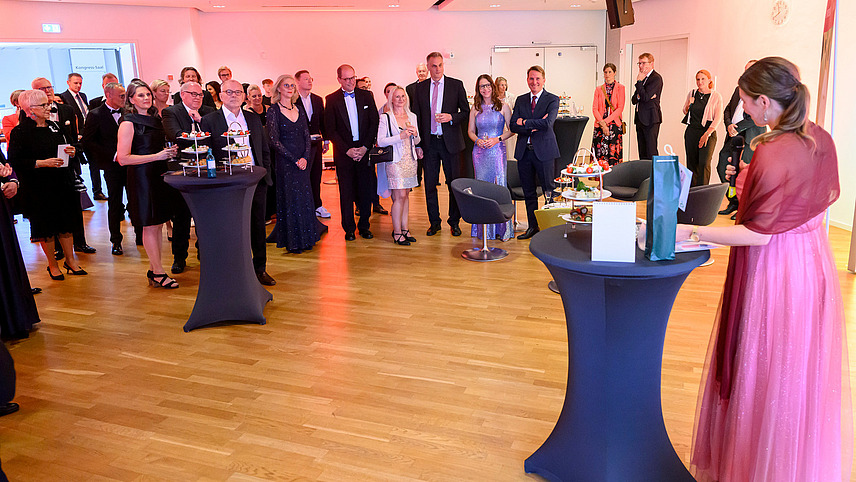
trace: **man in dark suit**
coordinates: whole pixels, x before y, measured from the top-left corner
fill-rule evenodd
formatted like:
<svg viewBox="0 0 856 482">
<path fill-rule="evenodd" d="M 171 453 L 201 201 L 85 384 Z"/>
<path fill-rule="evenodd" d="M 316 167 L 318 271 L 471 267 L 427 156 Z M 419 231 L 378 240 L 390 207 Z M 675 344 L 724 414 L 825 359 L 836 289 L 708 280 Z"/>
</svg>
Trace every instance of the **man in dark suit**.
<svg viewBox="0 0 856 482">
<path fill-rule="evenodd" d="M 81 144 L 90 164 L 90 168 L 96 167 L 104 171 L 108 195 L 108 226 L 112 247 L 111 254 L 119 256 L 123 254 L 122 242 L 123 238 L 121 223 L 125 217 L 124 193 L 127 187 L 127 168 L 115 162 L 117 143 L 118 122 L 121 116 L 120 108 L 124 105 L 125 97 L 125 88 L 119 83 L 110 83 L 104 88 L 105 102 L 88 112 L 84 128 Z M 136 236 L 141 239 L 141 232 Z"/>
<path fill-rule="evenodd" d="M 78 131 L 82 133 L 85 126 L 85 119 L 90 109 L 89 110 L 86 94 L 81 91 L 83 80 L 81 75 L 77 73 L 69 73 L 67 81 L 68 89 L 59 95 L 65 105 L 72 107 L 77 118 Z M 102 201 L 108 199 L 103 193 L 100 168 L 92 164 L 87 157 L 87 162 L 89 162 L 89 172 L 92 185 L 93 199 Z"/>
<path fill-rule="evenodd" d="M 204 94 L 201 85 L 192 80 L 182 84 L 179 94 L 180 101 L 174 105 L 166 108 L 162 112 L 162 120 L 166 138 L 170 140 L 176 139 L 179 150 L 190 146 L 194 142 L 181 139 L 181 134 L 190 132 L 194 130 L 198 131 L 202 130 L 200 124 L 202 117 L 215 111 L 212 107 L 203 105 Z M 177 190 L 171 189 L 171 201 L 173 208 L 173 226 L 172 249 L 174 261 L 170 271 L 174 274 L 178 274 L 184 271 L 188 254 L 191 218 L 190 212 L 184 199 Z M 176 171 L 179 166 L 173 165 L 169 168 Z"/>
<path fill-rule="evenodd" d="M 234 122 L 240 125 L 240 130 L 248 130 L 250 134 L 244 138 L 237 138 L 239 142 L 248 144 L 251 148 L 249 152 L 250 162 L 267 170 L 265 177 L 258 182 L 252 202 L 250 224 L 251 242 L 255 272 L 260 283 L 269 286 L 276 285 L 275 280 L 266 272 L 265 211 L 268 186 L 272 186 L 271 171 L 271 159 L 267 137 L 259 115 L 245 115 L 241 107 L 244 101 L 245 96 L 241 83 L 231 79 L 223 82 L 221 86 L 221 94 L 222 108 L 203 117 L 201 123 L 203 130 L 211 133 L 210 144 L 215 157 L 221 161 L 231 154 L 223 150 L 228 140 L 223 135 Z"/>
<path fill-rule="evenodd" d="M 406 94 L 410 100 L 410 106 L 412 112 L 414 108 L 415 92 L 417 84 L 427 79 L 429 74 L 427 66 L 424 62 L 417 65 L 416 70 L 417 80 L 405 87 Z M 417 186 L 422 185 L 423 171 L 424 169 L 422 157 L 417 157 Z"/>
<path fill-rule="evenodd" d="M 309 161 L 310 165 L 310 181 L 313 194 L 316 216 L 323 218 L 330 218 L 331 216 L 328 210 L 323 207 L 321 198 L 322 156 L 329 148 L 329 141 L 325 135 L 324 116 L 324 103 L 321 97 L 311 92 L 313 85 L 313 79 L 307 70 L 301 70 L 294 74 L 297 86 L 298 98 L 295 104 L 302 108 L 309 121 L 309 133 L 312 138 Z"/>
<path fill-rule="evenodd" d="M 544 68 L 536 65 L 529 68 L 527 72 L 527 82 L 531 92 L 527 95 L 521 95 L 517 97 L 510 122 L 510 130 L 518 134 L 515 151 L 515 157 L 518 162 L 518 171 L 524 193 L 529 227 L 518 239 L 528 239 L 540 231 L 535 213 L 538 208 L 537 183 L 539 179 L 544 193 L 548 196 L 553 190 L 553 183 L 555 159 L 560 156 L 559 150 L 553 127 L 558 114 L 559 97 L 544 90 L 546 79 Z"/>
<path fill-rule="evenodd" d="M 425 194 L 430 226 L 426 234 L 431 237 L 441 231 L 437 186 L 441 164 L 443 169 L 447 186 L 461 174 L 461 152 L 465 146 L 461 126 L 466 125 L 469 117 L 469 105 L 465 88 L 460 80 L 444 76 L 443 54 L 433 51 L 427 57 L 427 66 L 431 78 L 415 85 L 415 101 L 411 101 L 413 111 L 417 118 L 418 129 L 421 134 L 421 142 L 417 154 L 423 152 Z M 460 212 L 452 192 L 449 187 L 449 201 L 448 222 L 453 236 L 460 236 Z"/>
<path fill-rule="evenodd" d="M 658 139 L 659 129 L 662 122 L 662 114 L 660 104 L 663 86 L 663 79 L 654 69 L 654 56 L 649 53 L 643 53 L 638 58 L 637 64 L 639 69 L 636 81 L 634 94 L 631 98 L 631 103 L 636 106 L 634 121 L 636 128 L 639 159 L 649 159 L 658 154 Z"/>
<path fill-rule="evenodd" d="M 378 112 L 373 95 L 367 91 L 356 88 L 356 75 L 352 66 L 344 64 L 337 68 L 337 79 L 342 87 L 326 97 L 324 115 L 325 133 L 333 144 L 334 160 L 337 172 L 342 222 L 346 241 L 355 240 L 355 230 L 359 230 L 360 236 L 366 239 L 373 239 L 369 219 L 372 211 L 372 200 L 374 196 L 372 178 L 374 170 L 368 163 L 367 153 L 375 143 L 379 120 Z M 358 198 L 360 215 L 358 224 L 354 220 L 354 203 Z"/>
<path fill-rule="evenodd" d="M 726 126 L 727 136 L 719 155 L 717 170 L 721 182 L 728 182 L 725 176 L 726 168 L 734 150 L 733 145 L 735 137 L 740 136 L 744 138 L 744 146 L 741 156 L 741 161 L 745 164 L 750 164 L 754 152 L 750 146 L 751 140 L 767 131 L 765 127 L 758 127 L 754 122 L 749 114 L 744 111 L 742 101 L 739 97 L 739 88 L 736 87 L 729 102 L 724 110 L 724 122 Z M 728 206 L 718 214 L 727 215 L 737 212 L 739 204 L 735 189 L 730 187 L 726 194 L 729 201 Z M 744 70 L 748 68 L 757 61 L 751 60 L 745 65 Z M 740 162 L 737 162 L 738 172 L 740 168 Z"/>
<path fill-rule="evenodd" d="M 118 78 L 113 74 L 108 72 L 102 75 L 102 89 L 104 89 L 108 83 L 119 83 Z M 99 96 L 90 100 L 88 106 L 89 110 L 91 110 L 99 106 L 104 103 L 104 96 Z"/>
<path fill-rule="evenodd" d="M 196 68 L 191 66 L 182 68 L 179 78 L 179 83 L 182 87 L 185 82 L 194 82 L 202 86 L 201 76 Z M 212 109 L 216 109 L 216 105 L 210 93 L 203 86 L 203 93 L 202 104 Z M 173 103 L 178 104 L 182 102 L 180 92 L 178 92 L 173 95 Z"/>
<path fill-rule="evenodd" d="M 72 107 L 68 105 L 53 103 L 51 110 L 50 119 L 59 125 L 68 143 L 75 147 L 77 154 L 69 159 L 69 164 L 77 175 L 78 182 L 83 183 L 79 176 L 81 172 L 80 161 L 80 148 L 77 123 L 77 118 Z M 75 251 L 90 254 L 95 253 L 96 249 L 88 245 L 86 241 L 84 227 L 81 216 L 80 224 L 73 232 L 73 243 Z M 49 80 L 43 77 L 32 80 L 32 89 L 43 90 L 50 100 L 54 99 L 54 89 Z M 56 242 L 56 259 L 62 259 L 64 255 L 60 243 Z"/>
</svg>

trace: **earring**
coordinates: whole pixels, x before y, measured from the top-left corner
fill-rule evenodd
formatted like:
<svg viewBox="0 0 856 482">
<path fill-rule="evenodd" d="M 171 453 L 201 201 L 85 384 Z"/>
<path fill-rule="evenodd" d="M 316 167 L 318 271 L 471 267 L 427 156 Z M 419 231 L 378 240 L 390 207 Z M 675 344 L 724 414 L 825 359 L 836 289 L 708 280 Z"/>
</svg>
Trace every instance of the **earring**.
<svg viewBox="0 0 856 482">
<path fill-rule="evenodd" d="M 763 114 L 763 122 L 766 123 L 768 122 L 767 113 L 766 109 Z"/>
</svg>

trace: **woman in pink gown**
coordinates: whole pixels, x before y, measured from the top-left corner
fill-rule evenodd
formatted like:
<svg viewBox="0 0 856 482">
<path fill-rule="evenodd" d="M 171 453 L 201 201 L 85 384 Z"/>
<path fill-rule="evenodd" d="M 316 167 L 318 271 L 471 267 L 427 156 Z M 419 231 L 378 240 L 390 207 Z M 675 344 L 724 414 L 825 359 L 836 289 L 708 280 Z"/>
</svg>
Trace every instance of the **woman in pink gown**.
<svg viewBox="0 0 856 482">
<path fill-rule="evenodd" d="M 843 310 L 836 269 L 823 222 L 824 211 L 839 197 L 837 157 L 831 135 L 807 119 L 809 94 L 795 66 L 783 58 L 771 57 L 761 60 L 745 71 L 738 82 L 745 109 L 759 125 L 767 125 L 772 129 L 752 142 L 757 145 L 752 162 L 745 171 L 736 226 L 722 227 L 678 225 L 677 236 L 734 246 L 731 250 L 720 311 L 712 335 L 698 409 L 691 462 L 694 474 L 699 481 L 849 481 L 852 452 L 852 429 Z"/>
</svg>

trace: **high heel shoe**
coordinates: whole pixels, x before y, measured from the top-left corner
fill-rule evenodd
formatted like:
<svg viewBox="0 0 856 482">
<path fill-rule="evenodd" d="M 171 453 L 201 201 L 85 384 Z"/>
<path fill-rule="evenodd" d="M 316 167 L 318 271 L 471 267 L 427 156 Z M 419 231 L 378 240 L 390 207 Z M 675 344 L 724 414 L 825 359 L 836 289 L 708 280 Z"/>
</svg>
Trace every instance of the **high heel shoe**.
<svg viewBox="0 0 856 482">
<path fill-rule="evenodd" d="M 155 288 L 160 287 L 167 289 L 175 289 L 179 287 L 178 281 L 168 277 L 166 273 L 155 275 L 150 269 L 147 273 L 148 282 L 150 286 L 154 286 Z"/>
<path fill-rule="evenodd" d="M 60 272 L 61 273 L 57 276 L 54 276 L 51 272 L 50 267 L 46 267 L 47 271 L 52 280 L 64 280 L 64 275 Z"/>
<path fill-rule="evenodd" d="M 405 239 L 411 243 L 413 243 L 418 242 L 416 238 L 411 236 L 410 233 L 409 229 L 402 231 L 402 233 L 401 233 L 405 238 Z"/>
<path fill-rule="evenodd" d="M 394 241 L 395 244 L 399 245 L 408 246 L 411 244 L 409 240 L 405 237 L 403 233 L 399 233 L 393 232 L 392 234 Z"/>
<path fill-rule="evenodd" d="M 67 274 L 77 275 L 78 276 L 85 275 L 89 274 L 84 270 L 82 269 L 74 270 L 69 266 L 67 262 L 63 262 L 63 266 L 66 270 Z"/>
</svg>

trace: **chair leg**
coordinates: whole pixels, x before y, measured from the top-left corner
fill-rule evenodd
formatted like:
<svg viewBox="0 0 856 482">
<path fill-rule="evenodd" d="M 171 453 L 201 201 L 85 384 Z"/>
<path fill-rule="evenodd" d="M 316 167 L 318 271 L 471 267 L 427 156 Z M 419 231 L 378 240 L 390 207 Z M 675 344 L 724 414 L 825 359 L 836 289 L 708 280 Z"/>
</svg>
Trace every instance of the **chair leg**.
<svg viewBox="0 0 856 482">
<path fill-rule="evenodd" d="M 560 294 L 560 292 L 556 283 L 554 280 L 551 280 L 547 285 L 550 290 L 555 293 Z"/>
<path fill-rule="evenodd" d="M 473 248 L 462 252 L 461 255 L 464 259 L 472 261 L 493 261 L 501 259 L 507 256 L 508 252 L 500 248 L 489 248 L 487 245 L 487 238 L 486 234 L 488 225 L 483 225 L 482 233 L 483 245 L 481 249 L 477 248 Z"/>
</svg>

